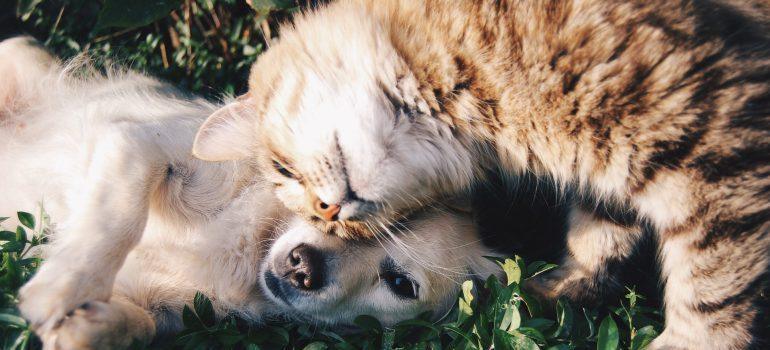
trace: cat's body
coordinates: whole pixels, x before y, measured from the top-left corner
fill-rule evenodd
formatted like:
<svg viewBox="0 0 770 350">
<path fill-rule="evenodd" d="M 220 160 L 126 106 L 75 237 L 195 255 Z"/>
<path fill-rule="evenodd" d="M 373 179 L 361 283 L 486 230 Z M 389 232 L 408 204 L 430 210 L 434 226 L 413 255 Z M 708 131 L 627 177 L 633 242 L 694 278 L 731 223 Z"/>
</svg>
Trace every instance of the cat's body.
<svg viewBox="0 0 770 350">
<path fill-rule="evenodd" d="M 743 10 L 711 1 L 434 1 L 343 1 L 299 18 L 255 65 L 247 98 L 227 108 L 233 115 L 215 114 L 202 129 L 194 148 L 197 155 L 210 160 L 255 156 L 277 186 L 276 192 L 289 208 L 313 218 L 326 230 L 391 222 L 430 202 L 468 189 L 485 167 L 498 166 L 511 176 L 530 171 L 561 188 L 584 196 L 586 200 L 572 209 L 567 256 L 559 271 L 532 287 L 551 297 L 567 295 L 577 299 L 595 299 L 608 280 L 608 266 L 624 261 L 641 235 L 640 224 L 649 224 L 658 235 L 665 287 L 667 330 L 653 343 L 653 348 L 744 348 L 757 339 L 758 298 L 767 285 L 770 254 L 770 48 L 760 16 L 749 18 Z M 600 201 L 629 214 L 626 221 L 595 214 L 594 207 Z"/>
</svg>

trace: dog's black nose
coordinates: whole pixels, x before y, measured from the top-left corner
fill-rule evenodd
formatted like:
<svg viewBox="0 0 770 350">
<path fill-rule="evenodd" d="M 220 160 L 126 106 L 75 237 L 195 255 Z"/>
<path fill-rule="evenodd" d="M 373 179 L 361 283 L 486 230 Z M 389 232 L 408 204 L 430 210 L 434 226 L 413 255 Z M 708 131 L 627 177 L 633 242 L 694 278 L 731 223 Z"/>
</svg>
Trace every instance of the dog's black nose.
<svg viewBox="0 0 770 350">
<path fill-rule="evenodd" d="M 285 262 L 285 269 L 281 275 L 292 286 L 297 289 L 308 291 L 317 290 L 323 287 L 324 283 L 324 273 L 325 265 L 323 257 L 323 253 L 309 245 L 301 244 L 290 251 Z"/>
</svg>

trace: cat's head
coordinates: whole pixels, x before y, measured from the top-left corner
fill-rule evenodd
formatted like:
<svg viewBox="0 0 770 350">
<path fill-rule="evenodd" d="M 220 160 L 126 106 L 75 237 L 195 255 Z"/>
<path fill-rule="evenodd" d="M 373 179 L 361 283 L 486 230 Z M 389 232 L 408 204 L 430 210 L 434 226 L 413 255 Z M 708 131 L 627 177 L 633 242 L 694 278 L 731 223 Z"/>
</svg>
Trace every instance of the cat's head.
<svg viewBox="0 0 770 350">
<path fill-rule="evenodd" d="M 287 207 L 313 222 L 327 232 L 352 232 L 352 236 L 363 236 L 402 219 L 412 211 L 466 188 L 474 176 L 476 161 L 468 150 L 472 142 L 462 139 L 450 124 L 432 117 L 432 109 L 417 79 L 380 26 L 363 11 L 338 6 L 328 9 L 324 16 L 307 16 L 299 18 L 294 28 L 285 28 L 280 39 L 258 61 L 252 70 L 249 92 L 210 117 L 200 130 L 194 148 L 194 155 L 206 160 L 221 160 L 247 158 L 255 160 L 266 178 L 274 184 L 277 195 Z"/>
</svg>

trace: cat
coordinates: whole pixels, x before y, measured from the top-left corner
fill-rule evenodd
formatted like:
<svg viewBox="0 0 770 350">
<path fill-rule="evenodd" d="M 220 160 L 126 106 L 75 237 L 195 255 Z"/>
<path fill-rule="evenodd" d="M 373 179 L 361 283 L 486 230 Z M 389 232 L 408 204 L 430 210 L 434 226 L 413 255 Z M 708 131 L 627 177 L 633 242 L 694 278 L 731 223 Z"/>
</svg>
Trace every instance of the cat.
<svg viewBox="0 0 770 350">
<path fill-rule="evenodd" d="M 474 183 L 483 182 L 486 171 L 497 168 L 512 180 L 522 174 L 534 174 L 560 191 L 578 196 L 570 211 L 567 253 L 559 269 L 528 286 L 549 300 L 562 295 L 584 303 L 597 300 L 613 278 L 609 272 L 631 254 L 646 227 L 654 231 L 659 242 L 660 266 L 665 284 L 665 329 L 650 348 L 737 349 L 759 344 L 761 333 L 759 300 L 767 287 L 770 255 L 770 52 L 764 7 L 753 3 L 678 0 L 626 1 L 602 0 L 460 1 L 455 0 L 341 1 L 297 16 L 252 68 L 249 91 L 235 102 L 214 113 L 200 129 L 192 149 L 197 157 L 208 160 L 253 159 L 286 207 L 317 224 L 320 229 L 350 239 L 388 233 L 388 225 L 408 217 L 412 211 L 465 194 Z"/>
<path fill-rule="evenodd" d="M 146 343 L 182 329 L 182 307 L 191 302 L 197 290 L 211 297 L 217 318 L 231 313 L 257 324 L 276 318 L 349 330 L 359 313 L 375 315 L 386 327 L 429 311 L 438 319 L 454 305 L 460 281 L 502 274 L 501 267 L 483 257 L 499 255 L 481 244 L 478 228 L 468 213 L 446 208 L 428 208 L 404 223 L 401 229 L 415 234 L 377 244 L 353 244 L 334 237 L 324 237 L 317 229 L 283 209 L 264 180 L 245 163 L 216 164 L 196 160 L 189 154 L 195 131 L 216 106 L 200 98 L 184 95 L 168 84 L 137 73 L 113 69 L 104 77 L 82 59 L 63 65 L 31 38 L 21 37 L 0 42 L 0 71 L 5 79 L 0 84 L 0 167 L 8 170 L 0 185 L 0 214 L 8 215 L 19 209 L 37 213 L 40 200 L 54 225 L 40 254 L 46 259 L 35 276 L 20 291 L 20 310 L 42 340 L 45 349 L 125 349 L 134 342 Z M 429 247 L 437 247 L 432 254 L 425 254 Z M 20 224 L 12 219 L 3 223 Z"/>
</svg>

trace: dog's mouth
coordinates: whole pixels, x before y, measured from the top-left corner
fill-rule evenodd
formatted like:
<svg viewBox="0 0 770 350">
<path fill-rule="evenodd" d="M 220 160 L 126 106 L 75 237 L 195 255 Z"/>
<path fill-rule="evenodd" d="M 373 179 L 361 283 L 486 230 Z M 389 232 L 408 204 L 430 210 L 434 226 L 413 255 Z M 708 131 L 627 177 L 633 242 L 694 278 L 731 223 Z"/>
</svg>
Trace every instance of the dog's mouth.
<svg viewBox="0 0 770 350">
<path fill-rule="evenodd" d="M 272 299 L 277 299 L 281 302 L 288 306 L 292 306 L 292 300 L 298 296 L 292 294 L 296 293 L 293 289 L 288 286 L 286 286 L 284 281 L 283 281 L 273 273 L 271 269 L 267 269 L 263 275 L 264 283 L 267 288 Z"/>
</svg>

